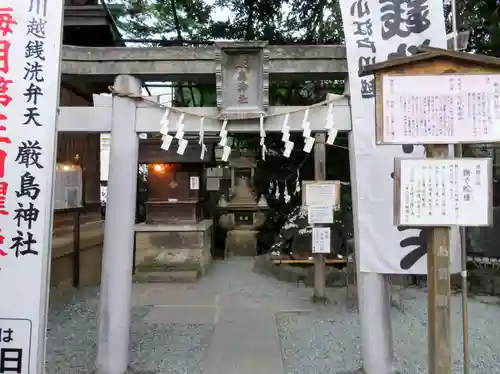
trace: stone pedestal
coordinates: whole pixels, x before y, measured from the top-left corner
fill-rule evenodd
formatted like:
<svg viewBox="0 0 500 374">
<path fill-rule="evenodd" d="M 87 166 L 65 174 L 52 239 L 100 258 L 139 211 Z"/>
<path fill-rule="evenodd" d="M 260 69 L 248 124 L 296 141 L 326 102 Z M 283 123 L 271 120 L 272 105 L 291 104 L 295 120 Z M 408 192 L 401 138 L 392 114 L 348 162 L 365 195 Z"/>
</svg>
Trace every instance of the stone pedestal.
<svg viewBox="0 0 500 374">
<path fill-rule="evenodd" d="M 236 256 L 255 256 L 258 254 L 257 247 L 257 238 L 258 230 L 232 230 L 227 233 L 225 248 L 225 257 Z"/>
<path fill-rule="evenodd" d="M 197 224 L 184 225 L 172 224 L 136 224 L 136 267 L 134 280 L 140 282 L 166 282 L 175 281 L 177 276 L 181 281 L 195 280 L 205 273 L 212 260 L 211 252 L 213 220 L 204 220 Z"/>
</svg>

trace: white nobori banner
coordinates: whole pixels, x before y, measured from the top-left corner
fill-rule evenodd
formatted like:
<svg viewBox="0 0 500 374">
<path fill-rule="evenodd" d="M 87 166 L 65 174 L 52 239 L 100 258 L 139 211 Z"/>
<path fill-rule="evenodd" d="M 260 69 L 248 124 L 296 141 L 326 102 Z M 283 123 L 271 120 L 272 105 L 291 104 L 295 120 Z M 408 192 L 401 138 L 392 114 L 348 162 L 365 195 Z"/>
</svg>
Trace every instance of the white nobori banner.
<svg viewBox="0 0 500 374">
<path fill-rule="evenodd" d="M 56 117 L 59 98 L 60 62 L 64 0 L 0 0 L 0 300 L 0 373 L 41 374 L 45 372 L 45 351 L 53 209 L 53 188 L 56 146 Z"/>
<path fill-rule="evenodd" d="M 393 58 L 413 55 L 419 46 L 426 45 L 443 48 L 447 46 L 444 18 L 443 3 L 439 0 L 425 0 L 409 3 L 403 0 L 340 0 L 346 44 L 351 99 L 352 131 L 350 139 L 351 175 L 353 194 L 353 205 L 358 251 L 358 263 L 361 271 L 390 274 L 426 274 L 427 267 L 424 231 L 417 229 L 399 228 L 394 226 L 393 211 L 394 182 L 392 178 L 394 169 L 394 157 L 424 157 L 424 147 L 418 146 L 375 145 L 375 115 L 374 82 L 372 76 L 360 78 L 358 73 L 363 66 Z M 452 229 L 452 271 L 456 272 L 460 270 L 460 258 L 458 229 Z"/>
</svg>

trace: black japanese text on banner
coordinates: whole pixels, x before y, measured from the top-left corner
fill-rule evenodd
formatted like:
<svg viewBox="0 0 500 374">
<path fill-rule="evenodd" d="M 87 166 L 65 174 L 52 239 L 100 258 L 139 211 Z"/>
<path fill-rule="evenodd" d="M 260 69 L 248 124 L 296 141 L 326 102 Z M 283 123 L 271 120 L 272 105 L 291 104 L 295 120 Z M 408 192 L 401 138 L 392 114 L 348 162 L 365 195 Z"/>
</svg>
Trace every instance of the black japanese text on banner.
<svg viewBox="0 0 500 374">
<path fill-rule="evenodd" d="M 401 0 L 340 0 L 346 42 L 351 102 L 353 140 L 351 156 L 357 174 L 352 176 L 353 189 L 357 194 L 357 200 L 354 204 L 359 252 L 359 265 L 361 271 L 368 272 L 398 274 L 403 273 L 422 274 L 426 273 L 425 247 L 425 238 L 418 229 L 399 228 L 394 226 L 393 213 L 393 183 L 394 157 L 423 157 L 423 147 L 402 146 L 375 146 L 375 118 L 374 81 L 372 76 L 360 78 L 358 74 L 364 66 L 394 58 L 413 55 L 421 44 L 437 47 L 446 48 L 446 36 L 442 0 L 425 0 L 411 3 Z M 451 246 L 457 249 L 452 255 L 452 259 L 459 259 L 459 244 Z M 407 256 L 418 259 L 408 266 Z M 459 262 L 453 262 L 453 268 L 459 271 Z M 458 243 L 458 232 L 452 239 Z"/>
</svg>

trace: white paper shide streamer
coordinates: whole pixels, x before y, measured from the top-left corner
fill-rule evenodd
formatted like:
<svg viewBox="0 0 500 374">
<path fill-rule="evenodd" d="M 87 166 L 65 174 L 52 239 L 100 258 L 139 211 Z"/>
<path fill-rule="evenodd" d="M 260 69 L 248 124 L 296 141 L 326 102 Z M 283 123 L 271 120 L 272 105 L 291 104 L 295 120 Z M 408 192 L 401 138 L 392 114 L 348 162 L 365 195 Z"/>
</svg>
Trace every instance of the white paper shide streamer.
<svg viewBox="0 0 500 374">
<path fill-rule="evenodd" d="M 266 154 L 266 147 L 265 142 L 266 134 L 264 128 L 264 117 L 262 113 L 260 116 L 260 121 L 259 125 L 260 131 L 260 142 L 262 153 L 262 160 L 265 160 Z"/>
<path fill-rule="evenodd" d="M 310 122 L 308 121 L 309 117 L 309 108 L 307 108 L 304 113 L 304 115 L 302 123 L 303 134 L 304 140 L 304 149 L 303 147 L 304 152 L 309 153 L 310 153 L 314 145 L 314 141 L 315 141 L 313 137 L 311 137 L 311 133 Z"/>
<path fill-rule="evenodd" d="M 284 119 L 281 132 L 282 132 L 282 140 L 285 144 L 284 154 L 283 152 L 284 157 L 289 158 L 294 147 L 294 143 L 290 140 L 290 128 L 289 123 L 290 113 L 287 113 L 284 118 Z"/>
<path fill-rule="evenodd" d="M 301 190 L 300 179 L 300 169 L 297 169 L 297 173 L 296 180 L 295 190 L 294 194 L 299 194 Z"/>
<path fill-rule="evenodd" d="M 227 162 L 229 158 L 231 152 L 231 148 L 227 145 L 227 133 L 228 135 L 227 128 L 227 123 L 228 123 L 227 119 L 224 119 L 219 135 L 220 139 L 219 145 L 223 147 L 223 152 L 221 157 L 222 161 Z"/>
<path fill-rule="evenodd" d="M 166 151 L 168 151 L 172 142 L 173 138 L 169 133 L 169 122 L 170 108 L 166 108 L 166 109 L 162 118 L 160 122 L 160 132 L 162 135 L 162 141 L 161 148 Z"/>
<path fill-rule="evenodd" d="M 198 142 L 201 147 L 201 151 L 200 158 L 202 160 L 204 160 L 207 149 L 206 145 L 204 143 L 204 117 L 202 117 L 200 118 L 199 137 L 199 142 Z"/>
<path fill-rule="evenodd" d="M 333 145 L 335 141 L 338 131 L 335 127 L 334 129 L 333 109 L 334 105 L 330 102 L 328 106 L 326 122 L 325 127 L 328 130 L 326 144 L 331 145 Z"/>
<path fill-rule="evenodd" d="M 184 154 L 188 144 L 188 142 L 184 137 L 184 113 L 180 114 L 179 118 L 177 122 L 175 138 L 178 139 L 178 145 L 177 154 L 182 155 Z"/>
<path fill-rule="evenodd" d="M 287 205 L 290 202 L 291 198 L 290 194 L 289 196 L 286 180 L 285 182 L 284 193 L 283 192 L 284 198 L 284 200 Z"/>
</svg>

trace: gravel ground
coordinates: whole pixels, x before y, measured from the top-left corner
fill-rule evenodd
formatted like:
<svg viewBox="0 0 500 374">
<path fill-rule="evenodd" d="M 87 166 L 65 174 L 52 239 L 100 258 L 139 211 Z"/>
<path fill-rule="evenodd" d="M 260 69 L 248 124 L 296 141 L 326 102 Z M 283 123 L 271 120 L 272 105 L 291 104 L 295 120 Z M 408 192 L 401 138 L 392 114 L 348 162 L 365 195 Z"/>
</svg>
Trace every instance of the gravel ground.
<svg viewBox="0 0 500 374">
<path fill-rule="evenodd" d="M 201 374 L 203 370 L 203 360 L 212 334 L 213 326 L 207 325 L 178 325 L 145 323 L 144 319 L 150 307 L 134 307 L 132 313 L 131 352 L 131 368 L 138 371 L 153 371 L 159 373 L 184 374 Z M 93 373 L 95 369 L 97 317 L 98 305 L 98 291 L 94 289 L 85 289 L 70 297 L 57 295 L 52 297 L 49 315 L 46 374 L 74 374 Z"/>
<path fill-rule="evenodd" d="M 337 304 L 326 306 L 311 306 L 311 312 L 290 312 L 277 314 L 277 325 L 281 343 L 285 369 L 285 374 L 321 374 L 353 371 L 361 366 L 360 351 L 360 331 L 358 314 L 346 310 L 345 303 L 345 292 L 339 289 Z M 51 292 L 47 356 L 47 374 L 68 374 L 89 373 L 93 372 L 96 350 L 95 338 L 96 334 L 98 299 L 98 289 L 93 288 L 82 290 L 71 296 Z M 131 360 L 133 370 L 150 370 L 159 373 L 199 374 L 203 372 L 203 365 L 213 331 L 213 325 L 176 325 L 147 323 L 143 320 L 150 307 L 135 307 L 133 311 Z M 415 374 L 426 373 L 427 349 L 427 297 L 425 291 L 417 289 L 406 289 L 401 296 L 402 311 L 393 308 L 392 319 L 395 351 L 398 369 L 403 373 Z M 196 284 L 206 293 L 215 292 L 223 298 L 230 297 L 256 299 L 269 298 L 273 300 L 293 299 L 297 292 L 297 284 L 283 283 L 269 277 L 252 273 L 245 262 L 228 264 L 215 264 L 209 275 Z M 475 374 L 489 374 L 500 373 L 500 327 L 500 299 L 484 297 L 469 300 L 469 339 L 471 372 Z M 460 296 L 454 296 L 452 301 L 454 344 L 454 373 L 462 373 L 462 337 Z"/>
<path fill-rule="evenodd" d="M 360 327 L 357 313 L 348 313 L 343 305 L 335 305 L 328 311 L 320 311 L 309 313 L 284 313 L 277 317 L 279 334 L 281 339 L 286 374 L 298 374 L 313 373 L 322 374 L 356 370 L 361 366 L 360 351 Z M 393 308 L 392 319 L 395 353 L 398 369 L 402 373 L 414 374 L 427 372 L 427 296 L 424 290 L 408 289 L 404 291 L 402 312 Z M 469 339 L 471 372 L 477 374 L 487 374 L 500 373 L 500 328 L 497 327 L 500 320 L 500 309 L 498 298 L 478 298 L 469 300 Z M 461 302 L 460 296 L 454 296 L 452 303 L 452 328 L 454 342 L 453 373 L 463 373 Z"/>
</svg>

